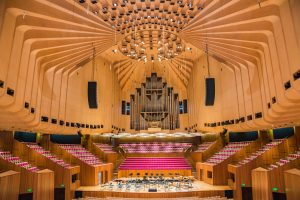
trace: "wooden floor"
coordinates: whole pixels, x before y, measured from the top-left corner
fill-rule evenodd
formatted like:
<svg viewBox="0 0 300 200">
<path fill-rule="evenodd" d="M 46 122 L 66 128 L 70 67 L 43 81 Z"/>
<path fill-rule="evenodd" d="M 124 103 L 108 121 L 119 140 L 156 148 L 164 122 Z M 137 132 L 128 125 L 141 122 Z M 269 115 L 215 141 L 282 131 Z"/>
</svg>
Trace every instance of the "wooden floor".
<svg viewBox="0 0 300 200">
<path fill-rule="evenodd" d="M 129 190 L 124 189 L 126 188 L 119 189 L 116 184 L 112 187 L 100 185 L 98 186 L 86 186 L 78 188 L 77 191 L 82 191 L 84 197 L 94 197 L 103 198 L 110 197 L 133 198 L 165 198 L 188 197 L 201 197 L 224 196 L 224 190 L 230 190 L 229 186 L 216 186 L 210 185 L 201 181 L 193 181 L 193 188 L 184 188 L 176 189 L 175 187 L 171 187 L 166 190 L 162 187 L 150 187 L 153 188 L 157 188 L 157 192 L 147 192 L 150 186 L 142 187 L 138 190 L 133 187 Z"/>
</svg>

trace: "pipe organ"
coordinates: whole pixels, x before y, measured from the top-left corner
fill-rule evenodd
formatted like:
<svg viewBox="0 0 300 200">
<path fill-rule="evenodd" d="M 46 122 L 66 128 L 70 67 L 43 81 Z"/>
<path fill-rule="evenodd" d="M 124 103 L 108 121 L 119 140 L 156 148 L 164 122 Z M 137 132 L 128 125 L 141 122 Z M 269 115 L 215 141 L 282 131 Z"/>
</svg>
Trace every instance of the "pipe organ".
<svg viewBox="0 0 300 200">
<path fill-rule="evenodd" d="M 140 88 L 136 88 L 135 94 L 130 96 L 131 111 L 130 114 L 131 129 L 140 130 L 146 130 L 149 128 L 158 128 L 165 129 L 174 130 L 180 126 L 179 119 L 179 99 L 178 94 L 175 94 L 173 88 L 168 86 L 166 82 L 163 82 L 162 77 L 157 77 L 157 73 L 152 73 L 151 77 L 147 77 L 145 83 L 142 83 Z"/>
</svg>

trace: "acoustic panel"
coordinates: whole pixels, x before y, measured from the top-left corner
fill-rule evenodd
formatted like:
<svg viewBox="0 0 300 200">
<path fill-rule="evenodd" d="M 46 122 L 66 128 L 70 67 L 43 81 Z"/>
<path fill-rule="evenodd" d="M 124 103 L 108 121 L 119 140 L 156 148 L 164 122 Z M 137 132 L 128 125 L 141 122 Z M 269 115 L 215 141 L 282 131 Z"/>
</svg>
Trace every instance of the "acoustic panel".
<svg viewBox="0 0 300 200">
<path fill-rule="evenodd" d="M 205 102 L 205 106 L 212 106 L 214 105 L 215 95 L 215 79 L 213 78 L 206 78 L 205 82 L 206 90 Z"/>
<path fill-rule="evenodd" d="M 89 81 L 88 84 L 88 98 L 89 108 L 92 109 L 96 109 L 98 108 L 97 97 L 97 82 L 93 81 Z"/>
</svg>

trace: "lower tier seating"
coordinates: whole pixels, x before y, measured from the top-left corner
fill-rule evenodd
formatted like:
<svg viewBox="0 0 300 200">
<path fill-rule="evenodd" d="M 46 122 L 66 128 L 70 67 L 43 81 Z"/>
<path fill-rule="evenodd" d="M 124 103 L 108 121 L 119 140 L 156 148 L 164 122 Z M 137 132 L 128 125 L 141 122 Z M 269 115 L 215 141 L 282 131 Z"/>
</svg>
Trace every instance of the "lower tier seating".
<svg viewBox="0 0 300 200">
<path fill-rule="evenodd" d="M 33 166 L 27 162 L 22 161 L 19 157 L 15 156 L 13 156 L 10 152 L 6 151 L 0 151 L 0 158 L 18 166 L 32 172 L 36 172 L 40 170 L 37 167 Z"/>
<path fill-rule="evenodd" d="M 65 150 L 69 153 L 76 157 L 77 158 L 81 160 L 87 164 L 93 166 L 97 166 L 103 164 L 103 162 L 101 161 L 91 153 L 84 148 L 80 145 L 74 144 L 60 144 L 59 147 Z"/>
<path fill-rule="evenodd" d="M 188 163 L 184 157 L 168 157 L 162 158 L 164 157 L 150 158 L 145 158 L 131 157 L 129 158 L 128 158 L 123 162 L 119 168 L 121 170 L 148 170 L 146 169 L 153 170 L 162 170 L 181 169 L 191 169 L 191 168 Z"/>
<path fill-rule="evenodd" d="M 188 163 L 184 157 L 129 157 L 123 162 L 119 168 L 118 175 L 119 178 L 123 177 L 134 176 L 132 177 L 143 176 L 147 176 L 153 174 L 164 176 L 180 175 L 185 176 L 191 176 L 191 167 Z"/>
<path fill-rule="evenodd" d="M 178 143 L 164 142 L 158 143 L 160 142 L 155 142 L 151 143 L 135 143 L 121 144 L 120 147 L 124 148 L 127 152 L 128 153 L 167 153 L 178 152 L 182 152 L 186 149 L 192 146 L 192 144 L 190 143 Z"/>
<path fill-rule="evenodd" d="M 42 155 L 46 157 L 55 163 L 65 168 L 69 168 L 72 166 L 64 161 L 65 160 L 60 159 L 49 151 L 46 150 L 42 147 L 36 144 L 32 143 L 28 143 L 27 145 L 26 143 L 26 146 L 32 149 Z"/>
</svg>

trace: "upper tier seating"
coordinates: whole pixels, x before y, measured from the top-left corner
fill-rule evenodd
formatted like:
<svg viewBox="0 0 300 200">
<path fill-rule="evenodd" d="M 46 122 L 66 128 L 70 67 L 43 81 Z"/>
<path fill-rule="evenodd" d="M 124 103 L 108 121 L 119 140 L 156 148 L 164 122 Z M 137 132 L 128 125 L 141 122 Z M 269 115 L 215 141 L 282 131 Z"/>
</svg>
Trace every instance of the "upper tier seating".
<svg viewBox="0 0 300 200">
<path fill-rule="evenodd" d="M 285 140 L 280 139 L 279 140 L 275 140 L 269 143 L 268 143 L 259 149 L 259 150 L 252 154 L 248 157 L 243 160 L 242 160 L 236 164 L 238 165 L 236 166 L 240 166 L 248 163 L 253 160 L 254 160 L 267 151 L 276 146 L 282 143 Z"/>
<path fill-rule="evenodd" d="M 99 149 L 105 153 L 115 153 L 114 149 L 113 151 L 113 146 L 109 145 L 110 144 L 95 143 L 94 143 Z"/>
<path fill-rule="evenodd" d="M 222 162 L 223 161 L 239 151 L 243 148 L 250 144 L 252 142 L 231 142 L 218 152 L 216 153 L 210 158 L 205 162 L 208 163 L 215 165 Z"/>
<path fill-rule="evenodd" d="M 32 172 L 36 172 L 40 170 L 37 167 L 33 166 L 27 162 L 23 162 L 19 157 L 13 156 L 10 152 L 6 151 L 0 151 L 0 157 L 5 160 L 16 165 L 26 169 L 27 170 Z"/>
<path fill-rule="evenodd" d="M 272 170 L 276 168 L 280 167 L 287 164 L 292 161 L 298 159 L 300 159 L 300 148 L 297 152 L 290 154 L 286 157 L 281 159 L 275 163 L 271 165 L 267 168 L 268 170 Z"/>
<path fill-rule="evenodd" d="M 34 143 L 30 143 L 26 144 L 26 146 L 41 154 L 46 157 L 53 161 L 55 163 L 56 163 L 61 166 L 65 168 L 70 168 L 71 166 L 71 165 L 56 157 L 55 155 L 51 154 L 51 152 L 46 150 L 40 146 Z"/>
<path fill-rule="evenodd" d="M 186 149 L 192 146 L 192 144 L 190 143 L 173 143 L 169 142 L 163 143 L 154 142 L 152 143 L 134 143 L 120 144 L 120 148 L 121 147 L 127 150 L 127 153 L 169 153 L 182 152 Z"/>
<path fill-rule="evenodd" d="M 130 158 L 126 158 L 119 168 L 121 170 L 162 170 L 183 169 L 191 169 L 191 168 L 188 163 L 184 157 L 155 157 L 149 158 L 143 157 L 145 158 L 139 157 L 128 157 Z"/>
<path fill-rule="evenodd" d="M 73 155 L 75 157 L 79 159 L 85 163 L 92 166 L 97 166 L 103 164 L 100 160 L 87 150 L 80 145 L 74 144 L 59 144 L 59 147 L 65 150 L 69 153 Z"/>
<path fill-rule="evenodd" d="M 201 153 L 207 150 L 214 142 L 205 142 L 199 145 L 197 150 L 193 151 L 196 152 L 200 152 Z"/>
</svg>

